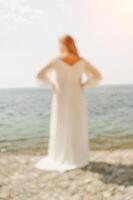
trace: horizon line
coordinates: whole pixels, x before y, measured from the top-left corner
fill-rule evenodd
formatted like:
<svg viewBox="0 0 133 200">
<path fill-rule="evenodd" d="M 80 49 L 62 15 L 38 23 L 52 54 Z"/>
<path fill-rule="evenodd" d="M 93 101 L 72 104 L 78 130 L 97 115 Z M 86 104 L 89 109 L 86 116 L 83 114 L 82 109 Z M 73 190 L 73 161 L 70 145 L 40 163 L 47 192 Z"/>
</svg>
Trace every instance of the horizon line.
<svg viewBox="0 0 133 200">
<path fill-rule="evenodd" d="M 49 86 L 44 87 L 46 86 L 26 86 L 20 87 L 22 86 L 18 87 L 0 87 L 0 90 L 5 89 L 27 89 L 31 88 L 35 89 L 42 88 L 46 88 L 47 89 L 48 88 L 49 90 Z M 94 88 L 98 87 L 111 86 L 122 86 L 126 85 L 124 86 L 133 85 L 133 83 L 122 83 L 120 84 L 102 84 L 95 87 Z"/>
</svg>

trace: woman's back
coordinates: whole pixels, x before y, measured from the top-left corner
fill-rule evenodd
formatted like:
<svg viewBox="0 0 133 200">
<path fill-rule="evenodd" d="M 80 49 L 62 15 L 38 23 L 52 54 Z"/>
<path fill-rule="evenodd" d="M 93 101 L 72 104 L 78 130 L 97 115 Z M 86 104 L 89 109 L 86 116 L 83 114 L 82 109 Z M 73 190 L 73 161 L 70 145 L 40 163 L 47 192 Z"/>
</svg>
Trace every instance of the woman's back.
<svg viewBox="0 0 133 200">
<path fill-rule="evenodd" d="M 80 80 L 83 69 L 84 62 L 83 60 L 79 60 L 75 63 L 73 64 L 69 64 L 60 59 L 57 58 L 55 61 L 55 68 L 53 68 L 54 76 L 55 76 L 53 84 L 55 84 L 56 89 L 61 91 L 64 92 L 61 90 L 73 90 L 77 88 L 81 88 Z"/>
</svg>

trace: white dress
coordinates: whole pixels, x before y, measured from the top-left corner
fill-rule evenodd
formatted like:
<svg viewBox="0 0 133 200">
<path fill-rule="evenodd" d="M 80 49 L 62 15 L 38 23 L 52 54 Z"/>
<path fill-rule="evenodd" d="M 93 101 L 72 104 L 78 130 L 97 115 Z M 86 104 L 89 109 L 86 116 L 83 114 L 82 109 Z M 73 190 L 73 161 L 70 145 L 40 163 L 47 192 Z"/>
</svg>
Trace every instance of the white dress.
<svg viewBox="0 0 133 200">
<path fill-rule="evenodd" d="M 43 69 L 43 77 L 42 81 L 44 85 L 45 84 L 49 83 L 53 85 L 56 91 L 53 95 L 52 104 L 51 115 L 50 132 L 49 136 L 48 155 L 42 158 L 37 162 L 36 167 L 42 170 L 49 170 L 62 172 L 73 169 L 77 168 L 81 168 L 85 166 L 89 163 L 89 151 L 88 144 L 89 140 L 88 127 L 88 116 L 87 109 L 83 92 L 82 83 L 85 86 L 91 86 L 96 84 L 100 80 L 95 78 L 91 72 L 95 69 L 89 62 L 84 59 L 81 59 L 73 65 L 69 65 L 59 58 L 56 58 Z M 91 69 L 89 74 L 89 70 L 85 69 Z"/>
</svg>

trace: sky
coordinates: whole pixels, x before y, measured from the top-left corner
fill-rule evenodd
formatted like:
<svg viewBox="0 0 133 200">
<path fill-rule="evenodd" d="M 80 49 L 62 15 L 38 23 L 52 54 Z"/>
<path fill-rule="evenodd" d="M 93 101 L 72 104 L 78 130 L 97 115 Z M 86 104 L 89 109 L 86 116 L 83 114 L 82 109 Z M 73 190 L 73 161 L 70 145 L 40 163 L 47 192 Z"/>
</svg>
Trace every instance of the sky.
<svg viewBox="0 0 133 200">
<path fill-rule="evenodd" d="M 35 76 L 39 69 L 49 62 L 49 60 L 59 55 L 58 46 L 58 38 L 63 34 L 71 34 L 76 40 L 81 56 L 87 59 L 103 73 L 103 80 L 101 84 L 105 85 L 108 84 L 133 84 L 133 54 L 132 56 L 133 48 L 133 0 L 37 0 L 0 0 L 0 88 L 11 87 L 25 87 L 38 86 Z"/>
</svg>

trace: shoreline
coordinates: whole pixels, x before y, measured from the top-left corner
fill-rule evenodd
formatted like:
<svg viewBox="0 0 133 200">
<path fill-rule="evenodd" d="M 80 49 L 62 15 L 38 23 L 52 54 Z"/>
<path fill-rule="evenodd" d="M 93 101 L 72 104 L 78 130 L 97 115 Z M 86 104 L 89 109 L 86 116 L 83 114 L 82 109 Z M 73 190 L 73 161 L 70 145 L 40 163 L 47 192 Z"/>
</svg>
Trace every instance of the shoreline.
<svg viewBox="0 0 133 200">
<path fill-rule="evenodd" d="M 49 138 L 47 137 L 39 136 L 41 137 L 27 138 L 12 140 L 1 140 L 0 143 L 0 154 L 7 153 L 15 153 L 34 154 L 38 152 L 42 153 L 47 152 L 48 142 Z M 89 142 L 88 140 L 89 148 L 90 150 L 95 151 L 97 150 L 101 151 L 105 150 L 109 150 L 111 151 L 116 150 L 133 149 L 133 136 L 131 135 L 127 136 L 97 136 L 92 138 L 91 137 Z"/>
</svg>

